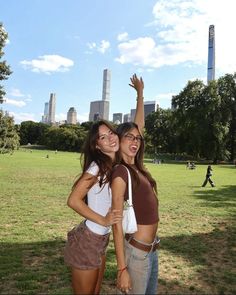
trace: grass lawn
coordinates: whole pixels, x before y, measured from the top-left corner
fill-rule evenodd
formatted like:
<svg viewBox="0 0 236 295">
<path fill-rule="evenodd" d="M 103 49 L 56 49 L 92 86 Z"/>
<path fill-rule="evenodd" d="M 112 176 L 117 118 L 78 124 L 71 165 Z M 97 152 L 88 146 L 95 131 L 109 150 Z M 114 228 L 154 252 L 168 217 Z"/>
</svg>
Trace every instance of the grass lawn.
<svg viewBox="0 0 236 295">
<path fill-rule="evenodd" d="M 80 171 L 79 154 L 73 153 L 36 150 L 21 149 L 12 155 L 0 155 L 0 202 L 1 206 L 0 227 L 0 294 L 72 294 L 70 286 L 70 273 L 64 264 L 62 254 L 67 231 L 80 221 L 81 217 L 66 206 L 66 201 L 75 177 Z M 236 292 L 236 264 L 235 260 L 236 238 L 235 227 L 236 167 L 228 165 L 213 166 L 213 177 L 216 187 L 211 189 L 209 183 L 205 188 L 201 188 L 206 172 L 207 165 L 197 165 L 196 170 L 187 170 L 184 164 L 153 164 L 147 161 L 146 165 L 157 181 L 160 201 L 160 218 L 159 235 L 161 239 L 161 248 L 159 252 L 159 294 L 232 294 Z M 103 294 L 115 293 L 116 264 L 112 239 L 108 249 L 107 266 L 103 287 Z"/>
</svg>

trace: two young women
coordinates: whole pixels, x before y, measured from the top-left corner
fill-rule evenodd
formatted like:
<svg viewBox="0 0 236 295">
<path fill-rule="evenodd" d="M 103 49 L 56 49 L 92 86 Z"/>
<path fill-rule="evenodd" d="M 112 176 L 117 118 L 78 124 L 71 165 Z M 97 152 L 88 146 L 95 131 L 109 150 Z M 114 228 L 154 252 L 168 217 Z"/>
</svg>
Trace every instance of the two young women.
<svg viewBox="0 0 236 295">
<path fill-rule="evenodd" d="M 111 229 L 111 225 L 121 223 L 123 209 L 111 208 L 112 197 L 110 183 L 113 167 L 116 162 L 116 155 L 119 148 L 119 139 L 116 131 L 107 121 L 99 121 L 93 124 L 86 141 L 83 154 L 83 169 L 82 174 L 74 185 L 71 193 L 68 198 L 67 205 L 85 218 L 85 219 L 78 227 L 69 233 L 64 253 L 65 263 L 71 267 L 72 281 L 72 287 L 75 294 L 99 294 L 105 267 L 105 251 L 109 241 L 109 237 Z M 144 126 L 143 93 L 144 84 L 142 78 L 139 79 L 135 74 L 130 79 L 132 84 L 128 84 L 135 89 L 137 93 L 137 101 L 135 122 L 141 130 Z M 87 205 L 83 200 L 87 195 Z"/>
</svg>

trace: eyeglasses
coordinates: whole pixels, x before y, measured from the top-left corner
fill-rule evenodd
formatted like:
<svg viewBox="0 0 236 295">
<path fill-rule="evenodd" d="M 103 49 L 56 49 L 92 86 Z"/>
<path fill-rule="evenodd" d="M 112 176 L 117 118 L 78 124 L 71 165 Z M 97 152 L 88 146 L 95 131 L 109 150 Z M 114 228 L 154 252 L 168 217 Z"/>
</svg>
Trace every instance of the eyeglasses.
<svg viewBox="0 0 236 295">
<path fill-rule="evenodd" d="M 135 136 L 132 134 L 127 134 L 123 136 L 128 139 L 130 141 L 135 141 L 135 140 L 140 143 L 141 141 L 142 143 L 143 138 L 139 135 Z"/>
</svg>

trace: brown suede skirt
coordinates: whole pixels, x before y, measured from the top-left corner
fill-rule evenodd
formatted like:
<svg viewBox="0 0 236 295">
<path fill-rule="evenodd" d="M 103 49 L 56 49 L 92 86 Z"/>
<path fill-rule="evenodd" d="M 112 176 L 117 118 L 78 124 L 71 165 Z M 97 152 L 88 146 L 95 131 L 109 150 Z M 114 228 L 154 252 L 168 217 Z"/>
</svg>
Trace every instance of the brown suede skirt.
<svg viewBox="0 0 236 295">
<path fill-rule="evenodd" d="M 99 268 L 102 262 L 101 257 L 105 254 L 106 250 L 109 240 L 110 233 L 104 235 L 100 235 L 93 232 L 86 226 L 85 221 L 82 221 L 78 226 L 73 228 L 72 230 L 68 232 L 67 236 L 67 240 L 64 251 L 64 260 L 67 265 L 71 267 L 86 270 Z"/>
</svg>

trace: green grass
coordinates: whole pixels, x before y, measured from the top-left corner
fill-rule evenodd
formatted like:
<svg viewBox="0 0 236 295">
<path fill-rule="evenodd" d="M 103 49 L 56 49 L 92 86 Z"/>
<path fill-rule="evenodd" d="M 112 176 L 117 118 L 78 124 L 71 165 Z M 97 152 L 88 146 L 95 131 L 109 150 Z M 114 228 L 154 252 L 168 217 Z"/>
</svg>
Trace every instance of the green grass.
<svg viewBox="0 0 236 295">
<path fill-rule="evenodd" d="M 70 274 L 63 261 L 63 248 L 65 243 L 67 231 L 82 218 L 66 206 L 66 201 L 75 177 L 80 173 L 80 167 L 79 154 L 62 152 L 56 154 L 52 151 L 22 149 L 11 155 L 0 155 L 0 200 L 1 204 L 0 227 L 0 294 L 72 294 L 70 286 Z M 236 240 L 235 227 L 236 167 L 224 165 L 213 166 L 213 179 L 216 184 L 215 188 L 201 186 L 205 176 L 207 165 L 198 165 L 196 170 L 187 170 L 184 164 L 153 164 L 147 161 L 146 165 L 157 181 L 160 204 L 160 216 L 159 235 L 161 239 L 161 248 L 159 252 L 159 293 L 164 294 L 233 294 L 236 290 L 235 267 L 235 244 Z M 114 293 L 114 287 L 116 272 L 116 267 L 113 243 L 111 238 L 107 258 L 107 267 L 103 287 L 103 293 Z"/>
</svg>

